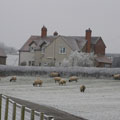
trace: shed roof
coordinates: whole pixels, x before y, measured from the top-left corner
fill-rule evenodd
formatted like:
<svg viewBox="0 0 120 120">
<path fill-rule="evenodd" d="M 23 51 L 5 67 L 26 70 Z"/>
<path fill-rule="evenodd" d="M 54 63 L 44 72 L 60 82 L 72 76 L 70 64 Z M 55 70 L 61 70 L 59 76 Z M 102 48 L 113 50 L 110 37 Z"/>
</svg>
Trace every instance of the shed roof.
<svg viewBox="0 0 120 120">
<path fill-rule="evenodd" d="M 108 58 L 105 56 L 100 56 L 95 58 L 97 62 L 101 63 L 112 64 L 112 61 Z"/>
</svg>

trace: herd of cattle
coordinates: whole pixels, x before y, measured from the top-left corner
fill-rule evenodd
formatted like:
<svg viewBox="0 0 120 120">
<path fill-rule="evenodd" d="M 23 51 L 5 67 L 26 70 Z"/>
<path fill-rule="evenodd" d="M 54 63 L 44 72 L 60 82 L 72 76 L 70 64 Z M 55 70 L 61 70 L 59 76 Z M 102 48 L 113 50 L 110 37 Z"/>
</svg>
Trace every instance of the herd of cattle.
<svg viewBox="0 0 120 120">
<path fill-rule="evenodd" d="M 54 77 L 53 78 L 55 82 L 55 83 L 59 83 L 59 85 L 65 85 L 67 81 L 66 80 L 61 77 L 60 78 L 60 74 L 56 72 L 52 72 L 51 74 L 50 72 L 50 77 Z M 38 78 L 33 82 L 33 86 L 42 86 L 43 82 L 43 81 L 39 79 L 41 78 Z M 72 76 L 68 78 L 70 79 L 68 81 L 71 82 L 75 81 L 76 83 L 78 81 L 78 77 L 76 76 Z M 120 74 L 116 74 L 112 75 L 114 79 L 116 79 L 120 80 Z M 17 79 L 16 76 L 14 76 L 10 78 L 10 82 L 16 82 Z M 83 92 L 85 91 L 86 87 L 85 85 L 81 85 L 80 87 L 80 91 Z"/>
</svg>

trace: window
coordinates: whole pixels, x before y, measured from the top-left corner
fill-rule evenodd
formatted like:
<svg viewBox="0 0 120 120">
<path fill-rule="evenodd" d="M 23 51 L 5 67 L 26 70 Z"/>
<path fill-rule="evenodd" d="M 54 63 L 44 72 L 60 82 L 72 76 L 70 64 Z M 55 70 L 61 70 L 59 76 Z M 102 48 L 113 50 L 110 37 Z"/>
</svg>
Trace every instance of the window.
<svg viewBox="0 0 120 120">
<path fill-rule="evenodd" d="M 29 66 L 34 66 L 35 65 L 35 61 L 29 61 Z"/>
<path fill-rule="evenodd" d="M 29 66 L 31 66 L 31 61 L 29 61 Z"/>
<path fill-rule="evenodd" d="M 60 48 L 59 53 L 62 54 L 66 54 L 66 49 L 64 48 Z"/>
<path fill-rule="evenodd" d="M 41 63 L 39 63 L 39 66 L 41 66 Z"/>
<path fill-rule="evenodd" d="M 36 65 L 35 64 L 35 61 L 32 61 L 32 66 Z"/>
<path fill-rule="evenodd" d="M 31 46 L 29 46 L 29 50 L 32 52 L 34 52 L 34 50 L 35 48 Z"/>
<path fill-rule="evenodd" d="M 44 66 L 47 66 L 48 64 L 49 63 L 44 63 Z"/>
<path fill-rule="evenodd" d="M 39 47 L 40 47 L 41 54 L 44 54 L 45 52 L 45 48 L 47 45 L 47 43 L 45 41 L 41 43 Z"/>
<path fill-rule="evenodd" d="M 42 48 L 41 50 L 41 54 L 44 54 L 45 52 L 45 48 Z"/>
</svg>

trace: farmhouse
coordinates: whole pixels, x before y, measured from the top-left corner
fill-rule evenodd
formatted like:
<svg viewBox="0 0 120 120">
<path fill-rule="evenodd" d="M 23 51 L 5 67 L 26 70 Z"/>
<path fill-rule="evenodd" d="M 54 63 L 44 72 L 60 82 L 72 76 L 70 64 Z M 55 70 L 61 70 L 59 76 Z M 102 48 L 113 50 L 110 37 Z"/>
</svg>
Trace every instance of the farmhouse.
<svg viewBox="0 0 120 120">
<path fill-rule="evenodd" d="M 57 65 L 61 65 L 61 61 L 65 58 L 69 58 L 68 57 L 72 51 L 85 52 L 89 53 L 92 52 L 98 56 L 96 59 L 96 63 L 95 66 L 102 67 L 106 64 L 111 64 L 111 61 L 106 57 L 105 56 L 105 52 L 106 46 L 104 42 L 100 36 L 92 36 L 92 31 L 90 28 L 85 31 L 85 36 L 68 36 L 58 35 L 57 31 L 56 33 L 55 31 L 52 36 L 48 36 L 47 33 L 47 29 L 44 25 L 41 30 L 41 35 L 37 36 L 33 36 L 33 35 L 29 38 L 19 51 L 19 65 L 35 66 L 46 65 L 50 66 Z"/>
<path fill-rule="evenodd" d="M 5 65 L 6 65 L 6 59 L 7 57 L 3 49 L 1 47 L 0 49 L 0 64 Z"/>
</svg>

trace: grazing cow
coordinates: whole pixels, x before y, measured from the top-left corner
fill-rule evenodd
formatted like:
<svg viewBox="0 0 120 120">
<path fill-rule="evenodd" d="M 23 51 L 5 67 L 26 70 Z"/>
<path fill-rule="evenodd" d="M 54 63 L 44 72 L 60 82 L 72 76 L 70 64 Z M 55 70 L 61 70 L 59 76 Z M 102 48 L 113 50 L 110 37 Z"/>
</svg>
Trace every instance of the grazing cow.
<svg viewBox="0 0 120 120">
<path fill-rule="evenodd" d="M 76 76 L 72 76 L 69 78 L 69 82 L 76 81 L 77 83 L 78 77 Z"/>
<path fill-rule="evenodd" d="M 16 82 L 16 78 L 17 80 L 16 76 L 13 76 L 10 80 L 10 82 Z"/>
<path fill-rule="evenodd" d="M 81 85 L 80 88 L 80 92 L 84 92 L 86 88 L 85 85 Z"/>
<path fill-rule="evenodd" d="M 35 86 L 39 85 L 39 87 L 42 86 L 43 82 L 42 80 L 36 80 L 33 82 L 33 86 Z"/>
</svg>

